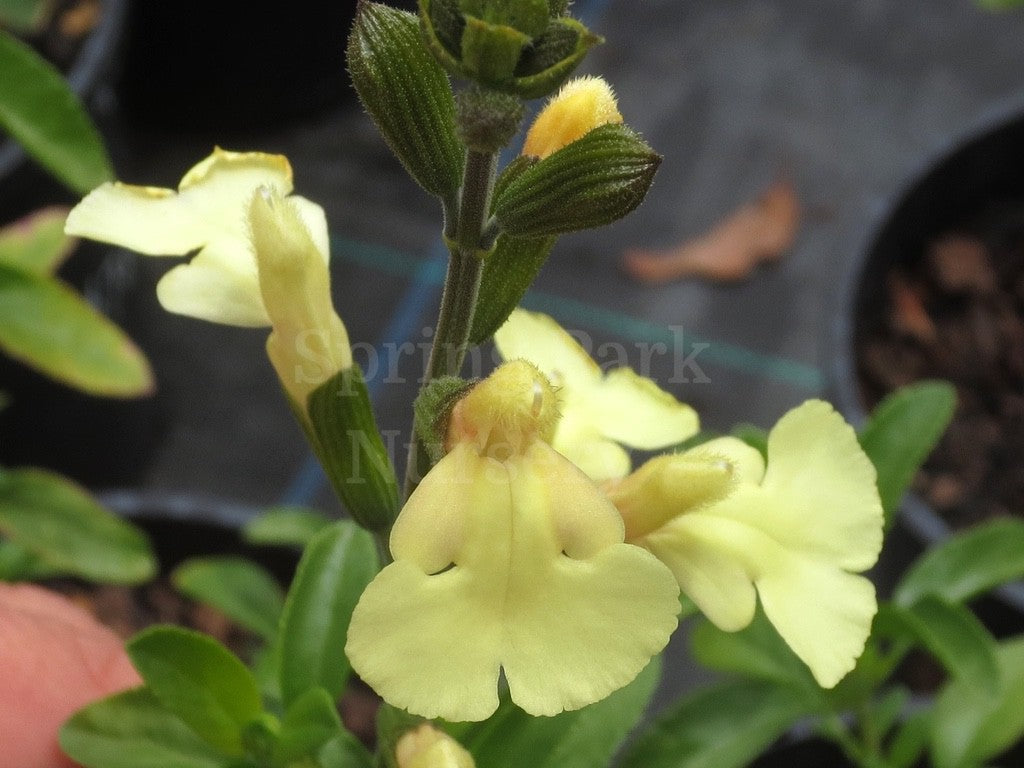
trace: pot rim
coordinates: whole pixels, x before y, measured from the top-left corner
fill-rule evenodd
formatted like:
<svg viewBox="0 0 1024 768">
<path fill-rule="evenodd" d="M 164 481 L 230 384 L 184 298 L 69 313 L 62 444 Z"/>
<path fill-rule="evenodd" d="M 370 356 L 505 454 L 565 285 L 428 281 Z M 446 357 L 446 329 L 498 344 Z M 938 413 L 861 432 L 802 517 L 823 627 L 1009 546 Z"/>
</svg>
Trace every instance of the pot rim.
<svg viewBox="0 0 1024 768">
<path fill-rule="evenodd" d="M 939 170 L 1005 128 L 1024 122 L 1024 92 L 1004 99 L 985 109 L 967 129 L 944 141 L 933 151 L 929 152 L 913 173 L 899 185 L 895 193 L 875 202 L 866 232 L 852 258 L 847 261 L 840 277 L 836 300 L 837 310 L 826 327 L 826 378 L 829 395 L 840 412 L 857 428 L 863 426 L 867 417 L 857 381 L 854 320 L 860 286 L 872 257 L 893 220 L 907 201 L 930 181 Z M 905 494 L 900 504 L 899 521 L 926 545 L 932 545 L 949 537 L 953 529 L 919 496 L 911 491 Z M 1016 610 L 1024 612 L 1024 580 L 999 586 L 993 593 Z"/>
</svg>

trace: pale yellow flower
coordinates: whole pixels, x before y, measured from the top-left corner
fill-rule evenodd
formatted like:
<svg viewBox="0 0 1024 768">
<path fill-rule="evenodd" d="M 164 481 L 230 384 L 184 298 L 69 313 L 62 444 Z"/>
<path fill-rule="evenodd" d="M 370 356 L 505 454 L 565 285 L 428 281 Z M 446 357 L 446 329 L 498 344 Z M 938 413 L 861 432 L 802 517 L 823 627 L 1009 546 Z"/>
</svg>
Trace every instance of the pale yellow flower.
<svg viewBox="0 0 1024 768">
<path fill-rule="evenodd" d="M 549 316 L 516 308 L 494 337 L 497 349 L 505 360 L 526 359 L 538 366 L 555 384 L 561 416 L 551 445 L 596 481 L 622 477 L 630 471 L 631 459 L 622 445 L 645 450 L 655 450 L 682 442 L 699 431 L 699 419 L 695 411 L 629 368 L 621 367 L 605 373 L 577 342 Z"/>
<path fill-rule="evenodd" d="M 758 596 L 769 620 L 824 687 L 832 687 L 851 670 L 863 649 L 877 606 L 873 584 L 858 574 L 875 564 L 881 547 L 883 520 L 874 467 L 859 445 L 851 427 L 824 401 L 809 401 L 786 414 L 769 434 L 767 468 L 758 452 L 735 438 L 720 438 L 676 456 L 659 457 L 607 491 L 626 521 L 627 540 L 644 546 L 670 567 L 682 589 L 713 623 L 728 632 L 742 629 L 753 619 Z"/>
<path fill-rule="evenodd" d="M 395 756 L 398 768 L 475 768 L 475 763 L 470 753 L 448 734 L 429 723 L 423 723 L 418 727 L 407 732 L 400 737 L 395 747 Z"/>
<path fill-rule="evenodd" d="M 248 207 L 256 188 L 265 187 L 284 197 L 293 190 L 292 170 L 285 156 L 259 153 L 233 153 L 216 148 L 213 154 L 187 172 L 176 190 L 108 182 L 94 190 L 71 211 L 66 222 L 66 233 L 110 243 L 153 256 L 182 256 L 198 251 L 189 263 L 173 267 L 160 281 L 157 287 L 159 301 L 169 311 L 216 322 L 251 327 L 271 325 L 261 297 L 256 264 L 249 237 Z M 290 196 L 322 260 L 327 263 L 329 249 L 326 221 L 322 208 L 302 197 Z"/>
<path fill-rule="evenodd" d="M 623 543 L 624 529 L 617 510 L 588 478 L 544 441 L 557 417 L 551 384 L 533 365 L 520 360 L 503 365 L 455 406 L 449 434 L 449 451 L 426 476 L 401 511 L 389 541 L 395 561 L 383 569 L 363 593 L 351 620 L 346 653 L 356 672 L 389 703 L 425 717 L 482 721 L 498 708 L 498 677 L 503 669 L 512 700 L 531 715 L 552 715 L 596 702 L 630 682 L 665 645 L 676 624 L 678 588 L 669 570 L 643 549 Z"/>
<path fill-rule="evenodd" d="M 297 404 L 304 409 L 311 392 L 339 372 L 352 366 L 352 355 L 346 328 L 333 308 L 328 269 L 302 218 L 300 210 L 293 198 L 283 198 L 273 188 L 261 187 L 252 198 L 249 211 L 252 244 L 256 255 L 260 293 L 273 327 L 267 342 L 267 352 L 282 384 Z"/>
<path fill-rule="evenodd" d="M 602 125 L 622 123 L 622 116 L 618 110 L 614 94 L 608 83 L 600 77 L 584 76 L 566 82 L 555 96 L 551 98 L 536 118 L 527 133 L 522 154 L 543 159 Z"/>
</svg>

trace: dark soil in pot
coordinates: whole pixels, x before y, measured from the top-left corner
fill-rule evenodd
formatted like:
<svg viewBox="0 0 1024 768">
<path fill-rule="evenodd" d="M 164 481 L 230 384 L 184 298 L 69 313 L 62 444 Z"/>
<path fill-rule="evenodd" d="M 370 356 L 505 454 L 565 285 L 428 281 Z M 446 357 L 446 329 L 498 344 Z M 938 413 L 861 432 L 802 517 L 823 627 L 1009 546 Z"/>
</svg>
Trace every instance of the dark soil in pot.
<svg viewBox="0 0 1024 768">
<path fill-rule="evenodd" d="M 958 387 L 958 408 L 948 432 L 915 481 L 916 497 L 905 499 L 903 521 L 928 543 L 948 535 L 948 531 L 1001 515 L 1024 515 L 1024 120 L 1018 104 L 1007 119 L 1004 115 L 947 155 L 903 194 L 876 233 L 850 280 L 831 338 L 833 395 L 838 405 L 855 423 L 889 391 L 924 378 L 946 379 Z M 1024 610 L 1024 585 L 1015 584 L 1000 593 Z"/>
</svg>

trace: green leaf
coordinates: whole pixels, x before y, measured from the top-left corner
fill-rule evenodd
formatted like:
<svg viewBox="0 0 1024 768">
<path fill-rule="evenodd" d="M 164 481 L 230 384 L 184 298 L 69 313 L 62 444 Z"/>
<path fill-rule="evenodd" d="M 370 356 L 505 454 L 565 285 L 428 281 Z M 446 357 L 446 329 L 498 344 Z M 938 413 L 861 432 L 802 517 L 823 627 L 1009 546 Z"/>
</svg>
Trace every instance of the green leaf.
<svg viewBox="0 0 1024 768">
<path fill-rule="evenodd" d="M 189 726 L 205 741 L 228 755 L 241 755 L 243 751 L 243 733 L 246 727 L 262 713 L 262 706 L 258 687 L 251 673 L 237 657 L 211 637 L 193 631 L 171 626 L 155 626 L 136 635 L 127 644 L 128 653 L 137 670 L 160 703 Z"/>
<path fill-rule="evenodd" d="M 910 768 L 917 763 L 927 747 L 932 725 L 932 710 L 924 710 L 915 713 L 906 719 L 900 726 L 892 740 L 890 747 L 886 764 L 887 768 Z"/>
<path fill-rule="evenodd" d="M 343 734 L 344 730 L 339 716 L 334 698 L 322 688 L 313 688 L 298 697 L 287 710 L 283 719 L 273 758 L 274 765 L 286 766 L 302 757 L 315 754 L 329 741 Z"/>
<path fill-rule="evenodd" d="M 976 0 L 979 6 L 987 10 L 994 11 L 1008 11 L 1024 7 L 1024 0 Z"/>
<path fill-rule="evenodd" d="M 87 768 L 221 768 L 227 761 L 197 736 L 195 732 L 161 705 L 148 688 L 138 688 L 120 693 L 93 703 L 78 711 L 64 725 L 60 732 L 60 747 L 74 760 Z"/>
<path fill-rule="evenodd" d="M 807 666 L 797 657 L 781 637 L 759 608 L 751 625 L 737 632 L 725 632 L 706 620 L 698 622 L 691 636 L 691 650 L 696 660 L 703 665 L 718 671 L 798 687 L 807 691 L 810 697 L 809 702 L 815 699 L 820 690 Z"/>
<path fill-rule="evenodd" d="M 320 751 L 317 758 L 319 768 L 372 768 L 374 764 L 373 758 L 364 746 L 350 733 L 344 732 L 327 743 Z"/>
<path fill-rule="evenodd" d="M 880 607 L 879 619 L 884 626 L 901 625 L 906 633 L 923 645 L 956 678 L 967 681 L 983 690 L 993 691 L 996 687 L 998 675 L 996 663 L 996 641 L 970 610 L 958 603 L 952 603 L 933 595 L 926 595 L 909 607 L 886 605 Z"/>
<path fill-rule="evenodd" d="M 760 427 L 751 424 L 744 423 L 734 426 L 730 433 L 734 437 L 738 438 L 750 446 L 757 449 L 761 454 L 763 458 L 767 459 L 767 449 L 768 435 L 767 431 Z"/>
<path fill-rule="evenodd" d="M 239 557 L 219 556 L 189 559 L 176 568 L 171 577 L 175 587 L 191 598 L 211 605 L 242 626 L 271 641 L 275 638 L 284 602 L 283 592 L 277 580 L 262 567 L 252 561 Z"/>
<path fill-rule="evenodd" d="M 600 126 L 518 174 L 495 196 L 493 210 L 499 224 L 504 231 L 513 236 L 535 238 L 606 225 L 625 216 L 643 201 L 662 159 L 636 133 L 621 123 Z"/>
<path fill-rule="evenodd" d="M 460 729 L 456 737 L 474 756 L 477 768 L 502 768 L 509 765 L 509 756 L 514 754 L 516 764 L 536 768 L 588 768 L 607 765 L 623 741 L 643 715 L 658 684 L 661 673 L 661 659 L 656 657 L 633 682 L 603 700 L 579 710 L 566 712 L 552 717 L 532 717 L 508 701 L 503 702 L 496 713 L 483 723 L 475 723 Z"/>
<path fill-rule="evenodd" d="M 153 387 L 152 373 L 143 355 L 122 331 L 61 282 L 0 264 L 0 349 L 52 377 L 90 394 L 126 397 L 147 394 Z"/>
<path fill-rule="evenodd" d="M 547 259 L 556 241 L 557 237 L 519 238 L 502 233 L 497 239 L 494 249 L 485 257 L 477 303 L 469 339 L 470 344 L 480 344 L 489 339 L 504 322 L 520 302 Z"/>
<path fill-rule="evenodd" d="M 424 45 L 417 16 L 379 3 L 361 2 L 348 43 L 348 64 L 353 83 L 361 101 L 394 153 L 409 173 L 424 189 L 442 199 L 448 207 L 454 207 L 461 182 L 465 151 L 456 133 L 454 97 L 446 74 Z"/>
<path fill-rule="evenodd" d="M 246 523 L 242 530 L 243 538 L 249 543 L 259 545 L 292 546 L 304 548 L 315 535 L 331 524 L 331 519 L 319 511 L 297 507 L 285 507 L 267 509 Z"/>
<path fill-rule="evenodd" d="M 373 536 L 350 521 L 338 521 L 317 535 L 305 550 L 286 600 L 281 626 L 281 687 L 284 703 L 289 705 L 311 688 L 322 687 L 333 697 L 339 697 L 351 671 L 344 651 L 351 614 L 363 591 L 379 569 L 379 560 Z"/>
<path fill-rule="evenodd" d="M 738 768 L 744 766 L 803 716 L 812 712 L 803 693 L 771 682 L 751 680 L 732 680 L 689 694 L 673 705 L 639 736 L 620 762 L 620 768 Z"/>
<path fill-rule="evenodd" d="M 132 525 L 118 518 L 102 507 L 80 487 L 56 474 L 36 469 L 0 470 L 0 532 L 37 557 L 45 567 L 53 571 L 74 575 L 94 581 L 131 584 L 146 581 L 156 573 L 157 565 L 145 535 Z"/>
<path fill-rule="evenodd" d="M 1024 735 L 1024 637 L 1017 637 L 1000 645 L 996 654 L 999 671 L 999 684 L 996 696 L 965 681 L 953 680 L 940 692 L 935 704 L 931 734 L 931 755 L 935 768 L 962 768 L 979 765 L 1006 749 Z"/>
<path fill-rule="evenodd" d="M 64 223 L 68 212 L 65 208 L 50 207 L 30 214 L 15 222 L 0 229 L 0 264 L 40 276 L 50 276 L 70 254 L 76 241 L 64 233 Z"/>
<path fill-rule="evenodd" d="M 42 0 L 0 0 L 0 28 L 6 28 L 20 33 L 39 32 L 44 26 L 45 20 L 52 9 L 48 6 L 52 5 Z"/>
<path fill-rule="evenodd" d="M 345 505 L 350 515 L 363 526 L 372 530 L 385 530 L 393 523 L 399 508 L 397 479 L 387 450 L 377 429 L 368 392 L 358 364 L 341 371 L 310 394 L 308 401 L 308 414 L 318 457 L 334 489 Z"/>
<path fill-rule="evenodd" d="M 895 589 L 893 598 L 896 603 L 903 606 L 911 605 L 925 595 L 933 594 L 954 602 L 967 601 L 1001 584 L 1024 577 L 1024 521 L 1011 519 L 998 519 L 956 534 L 930 549 L 912 565 Z"/>
<path fill-rule="evenodd" d="M 25 148 L 26 152 L 73 190 L 82 194 L 113 178 L 112 167 L 100 137 L 82 105 L 59 72 L 28 46 L 0 29 L 0 71 L 5 75 L 0 81 L 0 126 Z"/>
<path fill-rule="evenodd" d="M 859 436 L 861 445 L 875 466 L 878 475 L 877 484 L 888 526 L 913 478 L 948 426 L 956 406 L 956 390 L 951 384 L 938 381 L 924 381 L 902 388 L 886 397 L 874 410 Z"/>
<path fill-rule="evenodd" d="M 49 566 L 37 555 L 30 550 L 19 544 L 8 539 L 0 539 L 0 581 L 15 582 L 39 580 L 60 575 L 60 570 Z"/>
</svg>

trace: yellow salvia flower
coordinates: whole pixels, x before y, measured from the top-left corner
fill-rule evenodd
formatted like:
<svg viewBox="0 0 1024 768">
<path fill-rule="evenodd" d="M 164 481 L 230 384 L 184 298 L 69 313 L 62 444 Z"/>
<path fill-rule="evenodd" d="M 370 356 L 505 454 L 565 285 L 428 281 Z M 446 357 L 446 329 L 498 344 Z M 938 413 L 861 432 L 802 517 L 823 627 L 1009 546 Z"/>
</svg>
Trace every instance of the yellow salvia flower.
<svg viewBox="0 0 1024 768">
<path fill-rule="evenodd" d="M 610 85 L 600 77 L 584 76 L 565 83 L 556 95 L 550 99 L 531 125 L 524 142 L 523 155 L 544 159 L 556 151 L 581 138 L 594 128 L 611 123 L 621 123 L 623 119 L 617 108 L 617 103 Z"/>
<path fill-rule="evenodd" d="M 503 669 L 512 701 L 532 715 L 552 715 L 594 703 L 630 682 L 665 645 L 677 622 L 678 588 L 671 572 L 646 550 L 623 543 L 624 528 L 617 510 L 585 475 L 544 441 L 557 415 L 552 385 L 532 364 L 517 360 L 500 367 L 455 406 L 448 437 L 449 450 L 412 494 L 394 525 L 389 545 L 395 561 L 383 569 L 365 590 L 353 614 L 345 652 L 355 671 L 389 703 L 425 717 L 460 721 L 485 719 L 497 709 L 499 677 Z"/>
<path fill-rule="evenodd" d="M 621 367 L 605 373 L 577 342 L 549 316 L 516 308 L 494 336 L 496 347 L 505 360 L 526 359 L 538 366 L 555 384 L 561 416 L 551 444 L 597 482 L 621 477 L 631 470 L 630 456 L 622 445 L 645 450 L 655 450 L 682 442 L 699 431 L 699 418 L 695 411 L 629 368 Z"/>
<path fill-rule="evenodd" d="M 157 292 L 160 302 L 168 311 L 220 323 L 249 327 L 261 327 L 271 325 L 260 294 L 256 264 L 249 237 L 248 209 L 255 190 L 263 186 L 283 197 L 293 192 L 292 170 L 285 156 L 253 152 L 239 153 L 218 149 L 184 175 L 177 190 L 106 182 L 83 199 L 69 214 L 65 229 L 69 234 L 118 245 L 147 255 L 160 256 L 182 256 L 197 252 L 189 263 L 173 267 L 158 283 Z M 299 212 L 320 257 L 326 265 L 329 251 L 326 221 L 322 208 L 298 195 L 289 197 Z"/>
<path fill-rule="evenodd" d="M 423 723 L 418 727 L 403 734 L 399 739 L 395 748 L 395 756 L 398 768 L 475 768 L 475 763 L 470 753 L 452 737 L 429 723 Z"/>
<path fill-rule="evenodd" d="M 256 255 L 260 293 L 273 328 L 267 342 L 267 353 L 283 385 L 297 404 L 304 408 L 310 393 L 337 373 L 352 366 L 352 355 L 346 328 L 333 308 L 328 269 L 303 220 L 300 210 L 291 198 L 282 198 L 274 188 L 261 187 L 253 196 L 248 210 L 252 244 Z"/>
<path fill-rule="evenodd" d="M 720 438 L 681 454 L 656 458 L 620 483 L 606 489 L 624 517 L 628 540 L 645 547 L 671 568 L 683 590 L 715 625 L 728 632 L 744 628 L 754 617 L 758 596 L 768 619 L 822 686 L 831 688 L 851 670 L 864 647 L 877 606 L 872 582 L 858 574 L 875 564 L 882 544 L 883 519 L 874 466 L 860 447 L 853 429 L 826 402 L 811 400 L 789 412 L 772 428 L 767 445 L 767 467 L 757 451 L 734 438 Z"/>
</svg>

